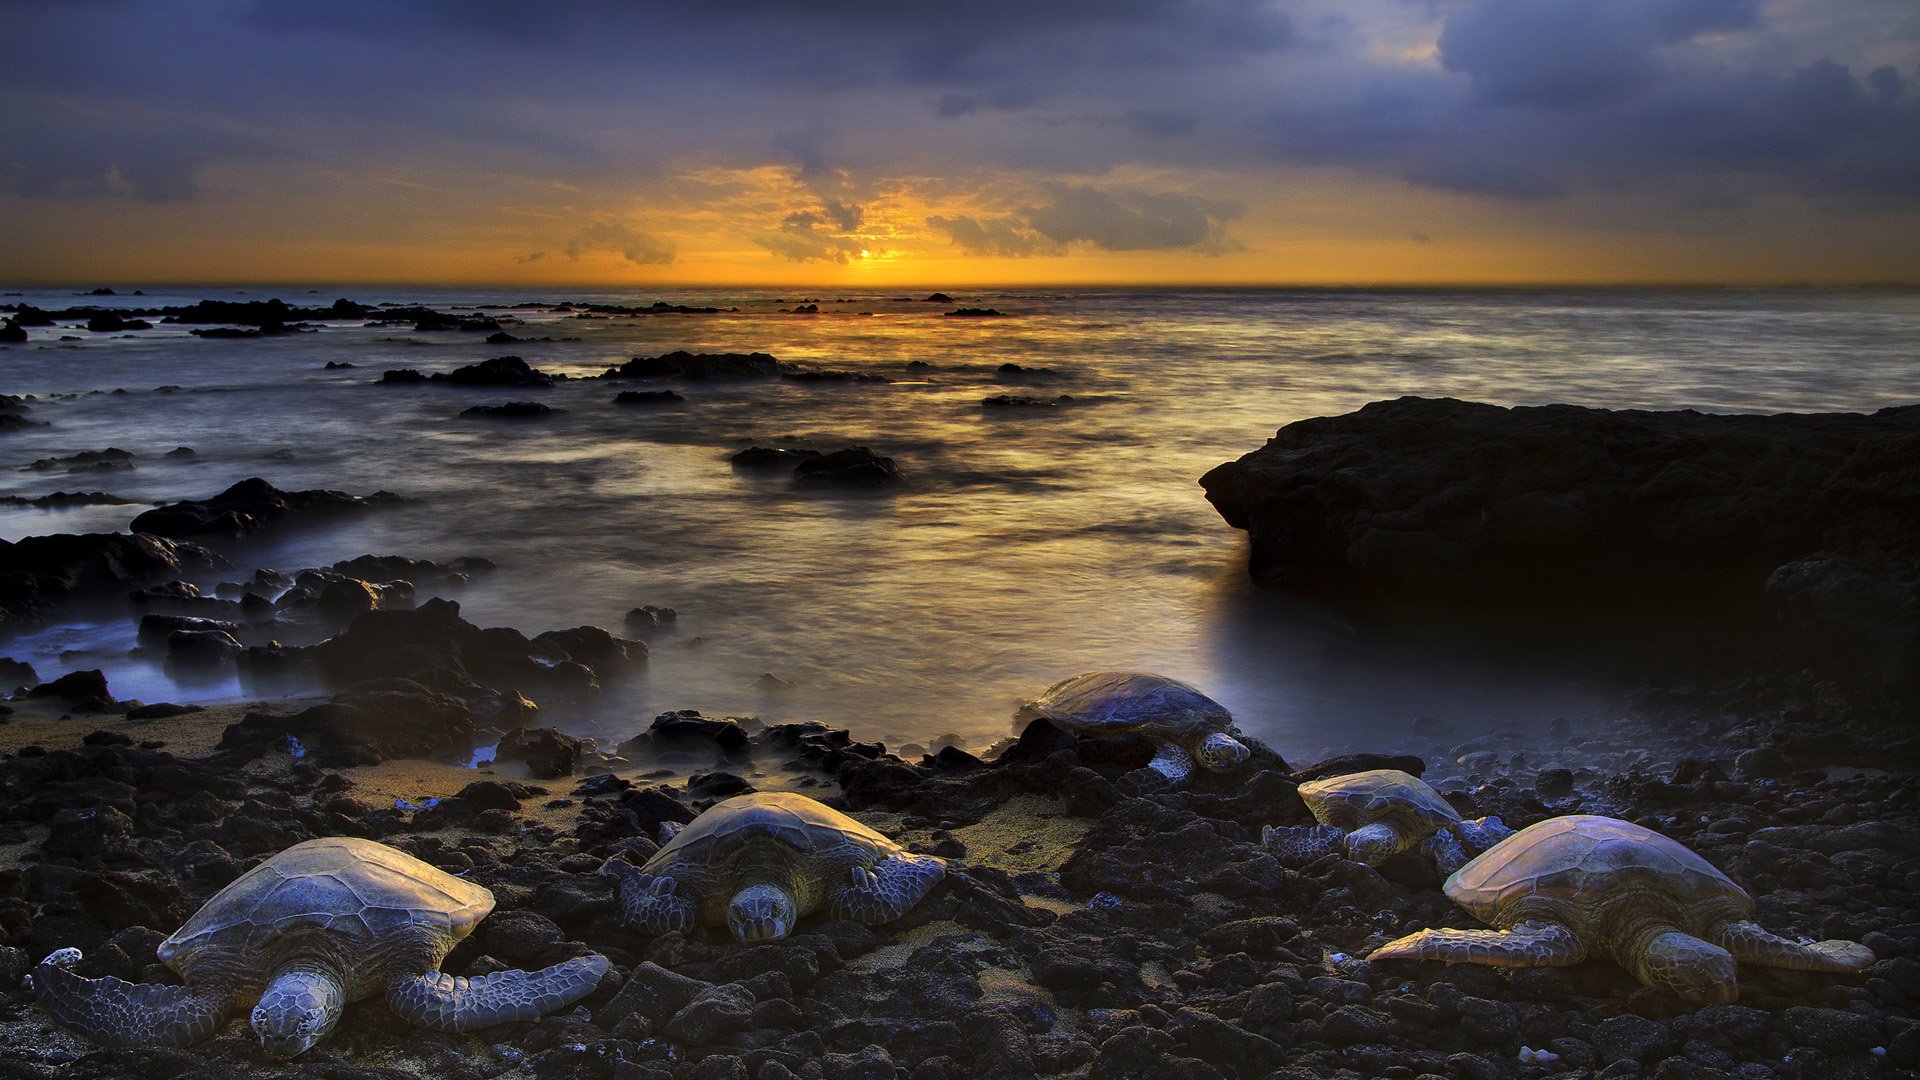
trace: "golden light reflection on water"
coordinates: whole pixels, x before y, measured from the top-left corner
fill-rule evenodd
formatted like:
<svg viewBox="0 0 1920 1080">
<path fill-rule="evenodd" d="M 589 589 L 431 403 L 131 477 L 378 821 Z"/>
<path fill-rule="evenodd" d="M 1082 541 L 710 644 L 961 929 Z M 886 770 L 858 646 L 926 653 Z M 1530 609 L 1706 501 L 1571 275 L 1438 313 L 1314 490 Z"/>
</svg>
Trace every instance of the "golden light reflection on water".
<svg viewBox="0 0 1920 1080">
<path fill-rule="evenodd" d="M 501 395 L 371 385 L 385 366 L 445 370 L 499 351 L 468 340 L 346 327 L 265 342 L 106 341 L 82 351 L 20 353 L 18 389 L 39 392 L 181 383 L 181 393 L 83 397 L 47 405 L 54 427 L 9 437 L 21 459 L 115 444 L 142 454 L 141 467 L 112 483 L 127 498 L 203 497 L 245 475 L 264 474 L 282 487 L 389 488 L 421 499 L 417 505 L 341 526 L 272 534 L 244 551 L 243 563 L 293 569 L 371 552 L 435 558 L 484 554 L 501 568 L 456 594 L 473 620 L 532 632 L 587 623 L 619 629 L 626 609 L 643 603 L 676 607 L 679 626 L 654 640 L 652 660 L 586 708 L 550 703 L 550 716 L 583 732 L 624 739 L 667 708 L 826 721 L 896 744 L 954 731 L 976 746 L 1006 734 L 1016 704 L 1057 678 L 1102 667 L 1156 670 L 1200 684 L 1288 753 L 1395 745 L 1420 714 L 1532 723 L 1594 707 L 1587 688 L 1418 642 L 1383 640 L 1333 615 L 1286 603 L 1245 583 L 1243 542 L 1206 504 L 1195 481 L 1207 468 L 1257 447 L 1282 423 L 1411 392 L 1506 402 L 1757 409 L 1871 407 L 1905 395 L 1920 303 L 1710 294 L 1291 294 L 1002 291 L 959 298 L 1017 313 L 997 321 L 946 318 L 948 307 L 881 291 L 828 292 L 684 293 L 667 299 L 746 309 L 738 315 L 538 320 L 517 334 L 578 339 L 514 347 L 541 369 L 586 376 L 624 359 L 678 348 L 768 352 L 807 367 L 886 375 L 891 383 L 684 385 L 685 406 L 642 410 L 611 405 L 616 385 L 582 380 Z M 729 468 L 728 455 L 749 443 L 868 447 L 898 460 L 907 482 L 894 494 L 822 493 Z M 459 418 L 468 403 L 532 395 L 566 411 L 541 423 L 508 427 Z M 88 644 L 127 696 L 175 697 L 159 672 L 140 670 L 109 642 Z M 1053 410 L 985 410 L 980 400 L 1001 393 L 1076 400 Z M 148 460 L 189 436 L 202 453 L 191 467 Z M 44 513 L 0 516 L 12 536 L 47 526 Z M 822 316 L 778 315 L 802 297 L 819 297 Z M 767 671 L 794 685 L 770 691 L 757 682 Z M 328 372 L 322 362 L 347 357 L 360 367 Z"/>
</svg>

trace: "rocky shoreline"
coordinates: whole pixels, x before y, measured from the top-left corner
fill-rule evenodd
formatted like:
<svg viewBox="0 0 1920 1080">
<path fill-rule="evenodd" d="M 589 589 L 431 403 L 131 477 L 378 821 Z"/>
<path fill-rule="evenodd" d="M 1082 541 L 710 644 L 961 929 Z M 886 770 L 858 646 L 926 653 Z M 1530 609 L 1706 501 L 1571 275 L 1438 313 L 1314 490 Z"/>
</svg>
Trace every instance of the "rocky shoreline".
<svg viewBox="0 0 1920 1080">
<path fill-rule="evenodd" d="M 1155 753 L 1144 737 L 1081 739 L 1038 720 L 993 747 L 886 748 L 853 729 L 669 711 L 607 754 L 535 722 L 537 696 L 591 695 L 604 674 L 645 658 L 646 644 L 588 626 L 533 636 L 468 623 L 456 603 L 414 595 L 491 567 L 372 556 L 289 575 L 263 571 L 202 593 L 177 577 L 223 569 L 222 556 L 189 541 L 139 535 L 40 537 L 1 548 L 0 609 L 17 626 L 120 591 L 138 604 L 141 635 L 179 661 L 230 664 L 256 678 L 297 672 L 332 695 L 207 709 L 116 701 L 99 673 L 75 672 L 17 695 L 0 710 L 0 1077 L 234 1076 L 695 1078 L 702 1080 L 1216 1077 L 1863 1077 L 1911 1075 L 1920 1061 L 1920 784 L 1914 736 L 1820 665 L 1751 666 L 1729 678 L 1649 678 L 1625 717 L 1567 717 L 1541 729 L 1458 730 L 1416 719 L 1388 754 L 1356 754 L 1291 768 L 1260 759 L 1177 790 L 1136 795 L 1118 781 Z M 288 1066 L 269 1063 L 242 1024 L 188 1050 L 104 1050 L 53 1024 L 20 981 L 35 961 L 60 946 L 84 949 L 81 975 L 170 982 L 155 947 L 214 892 L 268 855 L 321 835 L 374 838 L 492 890 L 498 907 L 443 967 L 468 978 L 601 952 L 614 970 L 580 1005 L 544 1019 L 456 1035 L 423 1031 L 364 1001 L 328 1040 Z M 1423 775 L 1466 818 L 1496 815 L 1515 828 L 1574 812 L 1626 818 L 1688 845 L 1754 893 L 1760 923 L 1784 936 L 1862 941 L 1879 959 L 1858 977 L 1743 968 L 1738 1003 L 1694 1007 L 1606 962 L 1519 971 L 1365 960 L 1382 943 L 1428 927 L 1474 925 L 1441 892 L 1433 864 L 1409 853 L 1372 867 L 1332 855 L 1289 868 L 1260 843 L 1262 827 L 1311 824 L 1299 784 L 1372 767 Z M 850 814 L 914 852 L 948 859 L 947 878 L 903 918 L 878 927 L 813 917 L 785 940 L 745 947 L 714 931 L 642 936 L 621 924 L 605 859 L 646 860 L 669 826 L 752 790 L 802 792 Z M 1256 571 L 1277 527 L 1325 535 L 1353 492 L 1398 499 L 1406 426 L 1502 423 L 1482 407 L 1404 401 L 1309 425 L 1207 484 L 1228 519 L 1255 528 Z M 181 535 L 233 537 L 307 513 L 362 512 L 365 499 L 247 482 L 208 502 L 168 507 Z M 1900 550 L 1896 500 L 1836 521 L 1817 539 L 1843 558 Z M 1430 507 L 1462 559 L 1491 558 L 1450 514 Z M 1289 517 L 1257 504 L 1265 482 L 1278 483 Z M 475 745 L 497 737 L 492 763 L 465 767 Z M 636 635 L 673 613 L 636 608 Z M 1472 453 L 1423 467 L 1471 473 Z M 1393 455 L 1362 445 L 1384 421 Z M 9 684 L 36 682 L 33 671 L 7 668 Z"/>
<path fill-rule="evenodd" d="M 467 1035 L 428 1034 L 393 1019 L 375 1002 L 354 1006 L 338 1034 L 292 1066 L 315 1076 L 782 1077 L 1882 1076 L 1920 1067 L 1920 896 L 1920 787 L 1914 775 L 1830 768 L 1778 748 L 1767 716 L 1712 715 L 1682 704 L 1632 736 L 1564 724 L 1535 740 L 1493 731 L 1459 743 L 1428 729 L 1426 758 L 1356 756 L 1299 769 L 1203 778 L 1187 791 L 1128 798 L 1112 781 L 1152 752 L 1125 740 L 1078 741 L 1042 722 L 981 757 L 951 746 L 912 762 L 817 723 L 769 727 L 670 713 L 641 746 L 666 772 L 531 779 L 521 765 L 408 773 L 413 798 L 392 798 L 394 763 L 333 766 L 234 734 L 269 717 L 298 718 L 291 705 L 172 718 L 159 741 L 144 723 L 65 716 L 43 702 L 17 704 L 0 763 L 0 983 L 15 988 L 28 963 L 59 945 L 86 949 L 85 974 L 156 980 L 154 945 L 245 866 L 304 838 L 341 834 L 378 839 L 493 889 L 500 906 L 445 967 L 465 976 L 604 952 L 616 973 L 575 1011 Z M 1379 765 L 1421 771 L 1465 814 L 1498 814 L 1516 826 L 1560 813 L 1600 812 L 1635 820 L 1688 844 L 1750 887 L 1765 923 L 1785 934 L 1864 940 L 1881 959 L 1860 978 L 1743 969 L 1741 1002 L 1695 1009 L 1606 963 L 1517 971 L 1363 961 L 1380 942 L 1426 926 L 1463 925 L 1428 863 L 1402 855 L 1375 869 L 1335 857 L 1287 870 L 1259 845 L 1259 827 L 1309 822 L 1295 785 L 1313 777 Z M 662 822 L 685 822 L 714 801 L 754 788 L 804 791 L 953 866 L 947 882 L 899 922 L 876 928 L 810 919 L 788 940 L 747 948 L 705 931 L 644 939 L 619 925 L 602 859 L 651 854 Z M 242 1026 L 187 1051 L 104 1051 L 61 1031 L 17 989 L 0 1006 L 0 1076 L 275 1075 Z"/>
</svg>

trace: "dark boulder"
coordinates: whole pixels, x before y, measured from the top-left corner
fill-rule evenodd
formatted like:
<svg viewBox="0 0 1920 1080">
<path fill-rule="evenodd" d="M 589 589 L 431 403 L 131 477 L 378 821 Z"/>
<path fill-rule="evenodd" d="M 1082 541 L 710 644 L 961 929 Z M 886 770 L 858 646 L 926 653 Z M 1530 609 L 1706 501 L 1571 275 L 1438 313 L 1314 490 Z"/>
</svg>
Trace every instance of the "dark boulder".
<svg viewBox="0 0 1920 1080">
<path fill-rule="evenodd" d="M 1776 602 L 1837 641 L 1867 639 L 1897 653 L 1920 637 L 1911 570 L 1920 548 L 1920 405 L 1885 409 L 1872 414 L 1711 415 L 1694 412 L 1613 411 L 1563 406 L 1507 408 L 1448 399 L 1403 398 L 1369 405 L 1352 414 L 1290 423 L 1260 450 L 1211 470 L 1200 482 L 1227 523 L 1251 534 L 1250 573 L 1263 585 L 1378 607 L 1501 615 L 1554 613 L 1571 628 L 1596 614 L 1673 616 L 1708 611 L 1770 631 Z"/>
<path fill-rule="evenodd" d="M 70 672 L 53 680 L 37 684 L 27 691 L 25 696 L 31 699 L 54 698 L 68 702 L 79 712 L 99 712 L 118 711 L 103 672 L 97 669 Z"/>
<path fill-rule="evenodd" d="M 854 446 L 800 462 L 794 469 L 795 483 L 812 486 L 884 487 L 899 483 L 901 476 L 893 460 L 875 454 L 865 447 Z"/>
<path fill-rule="evenodd" d="M 687 399 L 682 395 L 672 390 L 661 390 L 657 391 L 620 391 L 613 400 L 614 405 L 660 405 L 684 403 Z"/>
<path fill-rule="evenodd" d="M 0 344 L 23 344 L 28 342 L 29 336 L 26 330 L 13 319 L 10 318 L 0 323 Z"/>
<path fill-rule="evenodd" d="M 539 402 L 514 401 L 493 405 L 478 405 L 462 410 L 460 416 L 487 419 L 522 420 L 544 418 L 564 411 Z"/>
<path fill-rule="evenodd" d="M 580 740 L 551 728 L 517 728 L 503 736 L 495 750 L 495 760 L 522 762 L 534 778 L 547 779 L 570 776 L 575 769 L 582 747 Z"/>
<path fill-rule="evenodd" d="M 0 623 L 49 615 L 80 596 L 126 591 L 131 587 L 164 580 L 185 573 L 216 569 L 225 564 L 217 555 L 197 545 L 150 536 L 119 534 L 59 534 L 24 538 L 12 544 L 0 539 Z"/>
<path fill-rule="evenodd" d="M 331 490 L 282 491 L 258 477 L 245 479 L 212 498 L 174 503 L 140 514 L 131 524 L 132 531 L 174 538 L 203 535 L 237 537 L 251 534 L 273 524 L 294 517 L 332 517 L 364 513 L 398 497 L 382 492 L 362 498 Z"/>
<path fill-rule="evenodd" d="M 625 364 L 608 370 L 604 378 L 672 378 L 693 381 L 764 379 L 776 378 L 789 367 L 770 355 L 762 353 L 697 354 L 682 350 L 655 357 L 635 357 Z"/>
<path fill-rule="evenodd" d="M 471 714 L 461 701 L 408 680 L 397 679 L 372 682 L 336 695 L 332 701 L 291 716 L 252 712 L 224 731 L 219 749 L 248 759 L 271 751 L 313 753 L 320 764 L 332 767 L 377 762 L 388 757 L 462 757 L 471 750 L 475 733 Z"/>
<path fill-rule="evenodd" d="M 728 753 L 741 753 L 748 748 L 750 740 L 747 732 L 738 719 L 733 717 L 709 718 L 691 709 L 659 714 L 652 722 L 643 740 L 657 747 L 705 743 L 713 745 Z M 623 754 L 630 748 L 641 749 L 642 739 L 635 739 L 621 745 Z"/>
<path fill-rule="evenodd" d="M 486 387 L 537 388 L 551 387 L 556 377 L 534 368 L 517 356 L 504 356 L 461 367 L 443 375 L 437 374 L 431 377 L 433 381 L 441 381 L 454 386 Z"/>
<path fill-rule="evenodd" d="M 820 451 L 803 448 L 778 448 L 753 446 L 737 452 L 729 459 L 734 468 L 753 470 L 773 469 L 792 466 L 821 456 Z"/>
<path fill-rule="evenodd" d="M 172 631 L 167 638 L 167 660 L 170 664 L 196 668 L 220 667 L 233 663 L 243 650 L 243 645 L 229 632 L 222 629 L 181 629 Z"/>
</svg>

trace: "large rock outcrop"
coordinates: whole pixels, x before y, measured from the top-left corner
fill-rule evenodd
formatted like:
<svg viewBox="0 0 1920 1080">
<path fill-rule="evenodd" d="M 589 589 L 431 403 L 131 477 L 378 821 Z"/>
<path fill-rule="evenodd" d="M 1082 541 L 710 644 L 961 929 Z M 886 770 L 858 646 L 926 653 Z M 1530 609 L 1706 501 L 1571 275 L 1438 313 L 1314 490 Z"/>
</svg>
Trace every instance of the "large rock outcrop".
<svg viewBox="0 0 1920 1080">
<path fill-rule="evenodd" d="M 74 600 L 108 595 L 128 589 L 225 566 L 223 559 L 196 544 L 137 534 L 56 534 L 23 538 L 16 542 L 0 541 L 0 626 L 52 616 Z"/>
<path fill-rule="evenodd" d="M 1815 636 L 1878 653 L 1875 663 L 1911 669 L 1920 617 L 1914 568 L 1920 548 L 1920 405 L 1859 414 L 1710 415 L 1697 412 L 1612 411 L 1560 405 L 1516 408 L 1412 397 L 1369 405 L 1352 414 L 1290 423 L 1261 449 L 1209 471 L 1200 482 L 1226 522 L 1251 534 L 1250 573 L 1265 586 L 1376 607 L 1572 617 L 1610 613 L 1775 621 L 1782 610 Z"/>
<path fill-rule="evenodd" d="M 132 531 L 170 537 L 209 536 L 237 537 L 251 534 L 286 518 L 339 516 L 363 513 L 375 507 L 401 501 L 391 492 L 377 492 L 365 498 L 329 490 L 284 491 L 257 477 L 240 481 L 212 498 L 172 503 L 138 515 L 131 524 Z"/>
</svg>

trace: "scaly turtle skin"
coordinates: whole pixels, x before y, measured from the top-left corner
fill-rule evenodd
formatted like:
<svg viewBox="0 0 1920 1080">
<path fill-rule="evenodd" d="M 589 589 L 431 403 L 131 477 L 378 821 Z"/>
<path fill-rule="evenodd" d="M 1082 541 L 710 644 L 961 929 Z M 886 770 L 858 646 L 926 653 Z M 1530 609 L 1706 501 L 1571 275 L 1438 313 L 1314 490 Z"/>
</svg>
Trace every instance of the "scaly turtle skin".
<svg viewBox="0 0 1920 1080">
<path fill-rule="evenodd" d="M 1147 735 L 1159 744 L 1151 763 L 1121 777 L 1121 787 L 1136 794 L 1180 787 L 1190 779 L 1196 764 L 1216 772 L 1236 766 L 1255 756 L 1283 771 L 1289 768 L 1279 754 L 1236 729 L 1227 709 L 1190 685 L 1161 675 L 1130 672 L 1100 672 L 1083 674 L 1056 684 L 1020 709 L 1015 718 L 1023 723 L 1042 718 L 1079 738 L 1101 738 L 1127 734 Z"/>
<path fill-rule="evenodd" d="M 159 959 L 181 976 L 184 985 L 134 984 L 115 978 L 86 979 L 68 970 L 81 956 L 77 949 L 59 949 L 32 973 L 40 1002 L 55 1019 L 107 1046 L 186 1046 L 214 1035 L 239 1011 L 252 1005 L 251 1024 L 270 1057 L 291 1059 L 330 1033 L 347 1003 L 381 992 L 395 1014 L 434 1030 L 464 1031 L 512 1020 L 532 1020 L 587 995 L 609 968 L 604 956 L 579 957 L 532 973 L 513 969 L 470 980 L 438 971 L 444 956 L 494 908 L 493 894 L 390 847 L 359 838 L 306 840 L 271 857 L 226 886 L 157 949 Z"/>
<path fill-rule="evenodd" d="M 1648 985 L 1666 988 L 1695 1004 L 1734 1002 L 1738 996 L 1735 961 L 1796 970 L 1856 973 L 1874 962 L 1872 951 L 1852 941 L 1824 941 L 1807 946 L 1773 935 L 1751 920 L 1756 905 L 1746 892 L 1700 856 L 1675 841 L 1631 823 L 1598 816 L 1578 815 L 1548 819 L 1518 832 L 1468 863 L 1444 884 L 1446 895 L 1496 930 L 1423 930 L 1375 949 L 1370 959 L 1422 959 L 1516 967 L 1570 966 L 1596 954 L 1609 956 Z"/>
<path fill-rule="evenodd" d="M 937 857 L 909 853 L 883 835 L 811 798 L 791 793 L 749 793 L 714 805 L 677 833 L 640 868 L 615 857 L 603 864 L 602 872 L 614 876 L 625 922 L 648 935 L 687 930 L 696 925 L 727 926 L 738 941 L 749 943 L 785 938 L 799 918 L 824 910 L 834 917 L 875 925 L 897 919 L 921 900 L 945 875 L 945 862 Z"/>
<path fill-rule="evenodd" d="M 1470 858 L 1513 833 L 1495 816 L 1466 821 L 1435 789 L 1403 770 L 1379 769 L 1329 777 L 1299 785 L 1298 793 L 1321 826 L 1304 828 L 1263 828 L 1262 842 L 1287 865 L 1300 866 L 1322 855 L 1342 850 L 1355 860 L 1375 866 L 1397 852 L 1416 850 L 1432 858 L 1442 876 L 1451 875 Z"/>
</svg>

